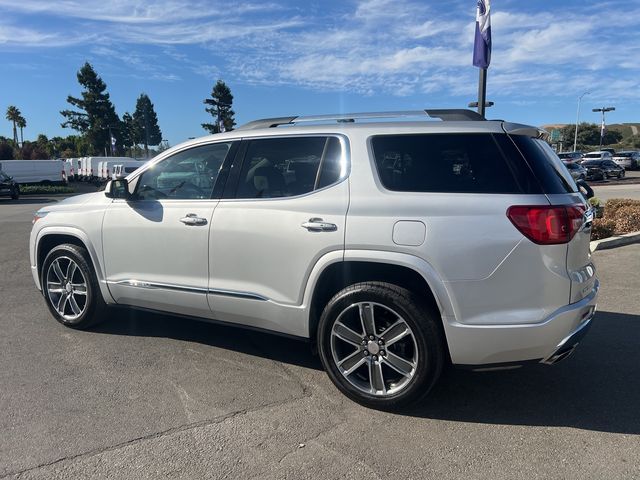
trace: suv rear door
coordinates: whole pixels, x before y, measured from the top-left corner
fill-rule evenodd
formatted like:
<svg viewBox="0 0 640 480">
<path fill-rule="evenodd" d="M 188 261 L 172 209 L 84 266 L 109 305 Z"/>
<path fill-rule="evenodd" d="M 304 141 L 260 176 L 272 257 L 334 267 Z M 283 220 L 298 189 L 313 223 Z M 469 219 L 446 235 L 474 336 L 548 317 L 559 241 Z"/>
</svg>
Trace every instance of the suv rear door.
<svg viewBox="0 0 640 480">
<path fill-rule="evenodd" d="M 578 301 L 590 293 L 595 283 L 595 268 L 592 262 L 590 248 L 591 229 L 593 214 L 585 198 L 579 192 L 576 184 L 556 154 L 545 141 L 524 135 L 516 135 L 512 133 L 511 138 L 519 149 L 534 172 L 552 205 L 579 205 L 585 211 L 578 231 L 567 245 L 567 272 L 571 281 L 570 304 Z"/>
<path fill-rule="evenodd" d="M 210 260 L 209 301 L 214 318 L 301 336 L 306 335 L 307 325 L 302 319 L 301 305 L 307 278 L 318 259 L 329 252 L 342 252 L 344 248 L 345 218 L 349 201 L 349 187 L 345 179 L 347 175 L 347 140 L 340 136 L 322 135 L 276 137 L 244 140 L 240 153 L 244 159 L 232 167 L 228 188 L 214 213 L 210 241 Z"/>
</svg>

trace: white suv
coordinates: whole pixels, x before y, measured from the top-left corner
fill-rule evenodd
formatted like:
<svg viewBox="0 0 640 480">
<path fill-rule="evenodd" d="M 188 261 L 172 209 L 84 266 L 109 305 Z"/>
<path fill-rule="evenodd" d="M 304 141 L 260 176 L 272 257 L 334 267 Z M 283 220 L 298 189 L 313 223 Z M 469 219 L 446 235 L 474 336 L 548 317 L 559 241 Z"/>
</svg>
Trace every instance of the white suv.
<svg viewBox="0 0 640 480">
<path fill-rule="evenodd" d="M 333 383 L 352 400 L 383 409 L 418 400 L 435 384 L 445 363 L 481 369 L 510 367 L 530 361 L 553 363 L 569 355 L 587 330 L 595 311 L 598 285 L 589 250 L 592 216 L 570 175 L 534 127 L 484 119 L 473 112 L 464 110 L 420 111 L 444 121 L 372 122 L 373 117 L 405 116 L 416 112 L 279 118 L 256 121 L 234 131 L 193 140 L 170 149 L 124 179 L 111 180 L 104 191 L 73 197 L 37 212 L 29 242 L 33 276 L 55 318 L 68 327 L 87 328 L 109 313 L 108 305 L 124 305 L 230 323 L 312 340 Z"/>
</svg>

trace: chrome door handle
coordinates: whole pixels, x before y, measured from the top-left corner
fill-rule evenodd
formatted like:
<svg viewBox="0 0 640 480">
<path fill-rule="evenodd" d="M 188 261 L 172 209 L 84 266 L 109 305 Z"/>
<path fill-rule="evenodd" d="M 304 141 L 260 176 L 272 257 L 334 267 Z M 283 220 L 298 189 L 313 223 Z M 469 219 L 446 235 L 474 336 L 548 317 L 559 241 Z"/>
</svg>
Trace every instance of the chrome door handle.
<svg viewBox="0 0 640 480">
<path fill-rule="evenodd" d="M 309 231 L 318 232 L 327 232 L 336 231 L 337 227 L 335 224 L 324 222 L 322 218 L 311 218 L 306 222 L 304 222 L 301 226 Z"/>
<path fill-rule="evenodd" d="M 184 217 L 180 218 L 180 222 L 184 223 L 185 225 L 194 226 L 206 225 L 208 221 L 204 218 L 200 217 L 193 213 L 189 213 Z"/>
</svg>

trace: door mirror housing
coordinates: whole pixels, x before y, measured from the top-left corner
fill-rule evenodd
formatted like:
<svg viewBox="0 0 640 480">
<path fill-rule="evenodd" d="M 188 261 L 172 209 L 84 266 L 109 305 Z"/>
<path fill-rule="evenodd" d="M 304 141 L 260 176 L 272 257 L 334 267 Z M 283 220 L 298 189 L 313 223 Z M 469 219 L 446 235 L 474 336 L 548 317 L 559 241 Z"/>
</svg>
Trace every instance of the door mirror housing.
<svg viewBox="0 0 640 480">
<path fill-rule="evenodd" d="M 123 199 L 127 200 L 131 198 L 131 194 L 129 191 L 129 186 L 128 182 L 126 178 L 122 178 L 120 179 L 115 179 L 110 181 L 106 184 L 104 192 L 106 197 L 114 199 Z"/>
</svg>

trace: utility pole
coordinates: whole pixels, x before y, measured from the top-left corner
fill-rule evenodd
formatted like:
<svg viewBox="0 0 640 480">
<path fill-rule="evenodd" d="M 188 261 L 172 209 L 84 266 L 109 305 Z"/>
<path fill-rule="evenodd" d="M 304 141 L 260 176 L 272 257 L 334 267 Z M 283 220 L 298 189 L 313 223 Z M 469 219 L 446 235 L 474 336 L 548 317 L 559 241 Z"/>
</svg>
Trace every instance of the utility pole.
<svg viewBox="0 0 640 480">
<path fill-rule="evenodd" d="M 600 145 L 599 147 L 601 151 L 604 136 L 605 128 L 605 113 L 611 111 L 615 111 L 615 107 L 601 107 L 603 108 L 596 109 L 592 109 L 593 112 L 601 112 L 602 114 L 601 132 L 600 139 Z"/>
<path fill-rule="evenodd" d="M 574 141 L 573 152 L 576 152 L 577 144 L 578 126 L 581 101 L 584 96 L 590 94 L 591 92 L 586 91 L 588 92 L 585 92 L 579 97 L 578 102 L 577 113 L 576 117 L 575 132 Z"/>
</svg>

